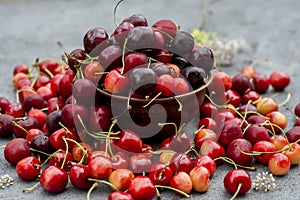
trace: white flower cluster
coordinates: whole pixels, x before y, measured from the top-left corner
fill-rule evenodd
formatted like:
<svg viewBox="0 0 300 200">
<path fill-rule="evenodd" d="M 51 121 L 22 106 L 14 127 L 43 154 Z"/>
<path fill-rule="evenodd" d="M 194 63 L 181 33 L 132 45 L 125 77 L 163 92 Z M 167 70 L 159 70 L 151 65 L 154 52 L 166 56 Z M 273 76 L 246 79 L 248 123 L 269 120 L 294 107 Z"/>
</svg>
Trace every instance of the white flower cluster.
<svg viewBox="0 0 300 200">
<path fill-rule="evenodd" d="M 195 40 L 200 46 L 206 47 L 212 50 L 213 51 L 216 65 L 231 65 L 235 54 L 243 48 L 245 44 L 245 40 L 241 38 L 233 39 L 229 39 L 221 36 L 216 33 L 212 32 L 207 32 L 201 31 L 198 29 L 194 29 L 191 33 Z"/>
<path fill-rule="evenodd" d="M 1 176 L 0 181 L 0 189 L 5 189 L 3 188 L 8 187 L 12 185 L 13 185 L 14 181 L 13 178 L 11 178 L 8 174 L 4 174 L 6 175 Z"/>
<path fill-rule="evenodd" d="M 269 172 L 264 172 L 261 174 L 260 172 L 256 177 L 256 178 L 253 182 L 253 186 L 255 190 L 259 190 L 262 189 L 266 192 L 270 190 L 276 188 L 275 179 L 272 174 L 267 173 Z"/>
</svg>

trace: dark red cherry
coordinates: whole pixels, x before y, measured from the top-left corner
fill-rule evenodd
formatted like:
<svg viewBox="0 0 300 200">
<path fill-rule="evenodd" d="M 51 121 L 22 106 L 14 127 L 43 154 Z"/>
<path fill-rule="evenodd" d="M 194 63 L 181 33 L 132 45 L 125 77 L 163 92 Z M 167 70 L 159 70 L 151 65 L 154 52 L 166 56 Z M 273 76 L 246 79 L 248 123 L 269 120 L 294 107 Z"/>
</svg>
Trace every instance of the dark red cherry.
<svg viewBox="0 0 300 200">
<path fill-rule="evenodd" d="M 16 120 L 15 117 L 14 117 L 10 115 L 5 114 L 1 114 L 0 117 L 0 137 L 10 137 L 12 136 L 13 130 L 12 122 Z"/>
<path fill-rule="evenodd" d="M 225 94 L 226 99 L 228 102 L 228 104 L 232 104 L 234 107 L 238 107 L 240 105 L 241 101 L 241 97 L 238 92 L 237 92 L 233 90 L 230 89 L 226 91 Z"/>
<path fill-rule="evenodd" d="M 184 152 L 188 150 L 190 146 L 190 138 L 188 134 L 186 132 L 182 131 L 173 136 L 170 142 L 170 148 L 175 151 L 178 152 Z"/>
<path fill-rule="evenodd" d="M 138 26 L 130 30 L 128 34 L 128 38 L 127 45 L 129 49 L 135 50 L 139 49 L 148 48 L 154 45 L 155 43 L 155 39 L 156 39 L 154 31 L 151 27 L 142 26 Z"/>
<path fill-rule="evenodd" d="M 4 114 L 7 108 L 8 106 L 9 108 L 10 102 L 7 98 L 3 97 L 0 97 L 0 113 Z"/>
<path fill-rule="evenodd" d="M 101 106 L 91 107 L 89 117 L 89 125 L 88 127 L 95 132 L 106 131 L 108 131 L 111 124 L 112 111 L 111 111 L 110 107 L 103 105 L 99 105 Z"/>
<path fill-rule="evenodd" d="M 115 45 L 111 45 L 106 48 L 100 53 L 98 57 L 100 65 L 107 71 L 109 71 L 113 69 L 115 69 L 120 66 L 121 66 L 122 62 L 122 52 L 123 52 L 121 48 L 120 47 Z"/>
<path fill-rule="evenodd" d="M 292 143 L 298 141 L 300 138 L 300 126 L 296 126 L 294 127 L 293 127 L 286 132 L 286 136 L 289 142 Z"/>
<path fill-rule="evenodd" d="M 256 91 L 261 94 L 266 93 L 269 87 L 270 83 L 270 82 L 269 78 L 265 75 L 261 73 L 255 73 L 253 76 L 253 81 L 255 89 L 255 91 Z"/>
<path fill-rule="evenodd" d="M 241 95 L 243 95 L 246 91 L 250 90 L 254 90 L 255 87 L 254 86 L 253 82 L 251 82 L 249 78 L 245 75 L 240 73 L 240 74 L 235 75 L 232 79 L 232 89 L 236 91 Z"/>
<path fill-rule="evenodd" d="M 106 31 L 102 28 L 91 28 L 85 35 L 83 41 L 84 47 L 86 52 L 89 53 L 94 50 L 95 50 L 95 48 L 100 46 L 101 44 L 102 43 L 107 42 L 107 41 L 109 37 Z"/>
<path fill-rule="evenodd" d="M 55 75 L 59 73 L 61 73 L 61 65 L 57 60 L 51 59 L 46 59 L 44 60 L 39 63 L 38 64 L 40 72 L 46 75 L 50 76 Z"/>
<path fill-rule="evenodd" d="M 40 94 L 32 94 L 28 96 L 24 99 L 23 106 L 26 112 L 30 112 L 28 111 L 33 108 L 39 109 L 42 109 L 46 107 L 46 104 L 43 98 Z"/>
<path fill-rule="evenodd" d="M 163 74 L 157 78 L 157 83 L 154 91 L 157 93 L 161 93 L 160 97 L 167 97 L 172 96 L 174 91 L 175 91 L 174 84 L 174 79 L 171 75 L 167 74 Z"/>
<path fill-rule="evenodd" d="M 64 100 L 60 97 L 54 97 L 50 99 L 47 102 L 47 109 L 48 107 L 47 111 L 48 115 L 53 112 L 59 110 L 61 110 L 63 108 L 64 104 Z"/>
<path fill-rule="evenodd" d="M 82 61 L 86 59 L 86 51 L 82 49 L 78 48 L 79 49 L 74 49 L 74 50 L 70 52 L 70 57 L 68 59 L 68 64 L 71 69 L 75 72 L 77 72 L 77 70 L 81 65 L 79 61 L 78 60 Z"/>
<path fill-rule="evenodd" d="M 195 42 L 193 36 L 189 33 L 185 31 L 177 31 L 174 37 L 171 41 L 171 45 L 170 49 L 173 50 L 171 51 L 179 55 L 183 56 L 188 53 L 189 53 L 193 50 Z"/>
<path fill-rule="evenodd" d="M 152 26 L 154 29 L 155 30 L 156 30 L 162 33 L 167 40 L 167 41 L 171 39 L 171 37 L 173 37 L 176 33 L 177 29 L 176 25 L 173 21 L 165 19 L 161 19 L 163 20 L 160 20 L 154 23 Z"/>
<path fill-rule="evenodd" d="M 70 152 L 62 151 L 57 151 L 52 154 L 51 155 L 49 160 L 49 164 L 54 166 L 63 167 L 63 168 L 65 171 L 69 171 L 72 166 L 73 158 L 72 154 Z M 65 164 L 64 165 L 64 166 L 61 165 Z"/>
<path fill-rule="evenodd" d="M 121 45 L 123 45 L 124 42 L 128 35 L 128 32 L 135 27 L 134 26 L 132 23 L 124 21 L 124 22 L 121 23 L 114 31 L 112 35 L 117 42 Z"/>
<path fill-rule="evenodd" d="M 141 66 L 148 64 L 148 58 L 146 54 L 139 52 L 132 52 L 125 55 L 124 64 L 124 73 L 125 73 L 136 67 Z"/>
<path fill-rule="evenodd" d="M 61 122 L 61 116 L 62 112 L 61 110 L 57 110 L 52 112 L 47 116 L 46 120 L 46 124 L 47 130 L 48 130 L 50 134 L 57 130 L 61 128 L 61 125 L 58 123 Z"/>
<path fill-rule="evenodd" d="M 124 19 L 123 22 L 128 22 L 132 24 L 136 27 L 137 26 L 148 26 L 148 24 L 147 20 L 143 15 L 139 14 L 135 14 L 133 15 L 132 15 Z"/>
<path fill-rule="evenodd" d="M 66 188 L 68 181 L 68 173 L 59 167 L 55 166 L 49 166 L 43 170 L 40 179 L 40 183 L 43 189 L 44 189 L 48 192 L 53 193 L 58 193 L 62 192 Z"/>
<path fill-rule="evenodd" d="M 212 70 L 214 63 L 214 57 L 212 52 L 210 49 L 203 47 L 198 49 L 193 50 L 191 54 L 189 55 L 189 59 L 188 59 L 190 63 L 194 66 L 201 68 L 203 68 L 206 73 L 210 72 Z"/>
<path fill-rule="evenodd" d="M 36 90 L 42 86 L 46 86 L 47 84 L 51 82 L 51 80 L 49 76 L 43 75 L 41 75 L 37 77 L 34 83 L 33 88 Z"/>
<path fill-rule="evenodd" d="M 28 74 L 29 73 L 29 69 L 27 65 L 23 64 L 19 64 L 15 66 L 13 71 L 13 75 L 17 75 L 15 74 L 20 73 Z"/>
<path fill-rule="evenodd" d="M 226 148 L 234 139 L 243 138 L 243 133 L 239 125 L 239 124 L 231 122 L 225 122 L 223 129 L 221 132 L 219 139 L 220 140 L 218 140 L 221 145 Z"/>
<path fill-rule="evenodd" d="M 142 67 L 144 68 L 135 68 L 130 72 L 129 77 L 131 87 L 134 92 L 139 95 L 146 95 L 152 92 L 156 86 L 156 84 L 157 80 L 156 75 L 152 69 L 150 68 L 146 68 Z"/>
<path fill-rule="evenodd" d="M 157 77 L 159 77 L 164 74 L 166 74 L 171 75 L 170 70 L 170 69 L 166 64 L 159 62 L 154 62 L 156 63 L 151 63 L 150 68 L 153 70 Z"/>
<path fill-rule="evenodd" d="M 240 150 L 247 153 L 251 153 L 252 149 L 252 145 L 251 144 L 248 140 L 241 138 L 233 140 L 228 146 L 227 149 L 227 156 L 232 159 L 235 163 L 244 166 L 248 166 L 251 164 L 253 157 L 249 155 L 247 155 L 241 152 Z"/>
<path fill-rule="evenodd" d="M 112 163 L 113 169 L 127 169 L 129 162 L 128 157 L 122 152 L 117 152 L 117 153 L 113 155 L 112 159 Z"/>
<path fill-rule="evenodd" d="M 30 129 L 37 129 L 41 128 L 38 121 L 35 118 L 31 117 L 26 117 L 22 119 L 16 121 L 13 127 L 13 135 L 14 133 L 15 137 L 24 138 L 26 137 L 27 133 Z"/>
<path fill-rule="evenodd" d="M 30 151 L 30 145 L 28 141 L 22 138 L 17 138 L 13 139 L 7 143 L 4 149 L 4 156 L 7 161 L 11 164 L 16 165 L 20 160 L 29 156 L 30 156 L 31 152 Z"/>
<path fill-rule="evenodd" d="M 245 93 L 242 97 L 242 104 L 247 104 L 249 101 L 254 102 L 258 101 L 261 97 L 260 94 L 259 94 L 255 91 L 249 91 Z"/>
<path fill-rule="evenodd" d="M 187 67 L 182 70 L 181 73 L 183 76 L 190 84 L 193 88 L 193 89 L 197 89 L 198 88 L 204 84 L 205 71 L 201 68 L 196 67 L 192 66 L 188 67 Z"/>
<path fill-rule="evenodd" d="M 258 124 L 254 124 L 248 128 L 244 134 L 244 138 L 248 140 L 252 145 L 255 145 L 257 142 L 262 141 L 268 141 L 270 140 L 270 136 L 267 129 L 265 127 L 257 125 Z"/>
<path fill-rule="evenodd" d="M 95 101 L 96 87 L 94 83 L 88 79 L 78 79 L 73 83 L 73 87 L 72 94 L 76 100 L 76 102 L 87 106 L 90 105 L 94 105 L 95 103 Z"/>
<path fill-rule="evenodd" d="M 70 179 L 71 182 L 73 186 L 79 189 L 86 190 L 90 189 L 93 184 L 94 183 L 88 180 L 89 176 L 88 167 L 87 165 L 78 164 L 71 167 L 69 175 Z"/>
<path fill-rule="evenodd" d="M 57 130 L 50 135 L 50 143 L 52 147 L 58 150 L 60 149 L 65 150 L 66 150 L 67 145 L 69 149 L 73 149 L 72 148 L 75 144 L 73 141 L 76 141 L 77 141 L 77 135 L 73 129 L 69 128 L 67 128 L 67 131 L 65 128 L 61 128 Z M 62 139 L 67 138 L 72 140 L 74 140 L 72 141 L 69 140 L 66 140 L 66 142 Z"/>
<path fill-rule="evenodd" d="M 72 93 L 72 88 L 73 84 L 72 84 L 74 77 L 73 75 L 64 75 L 61 79 L 58 86 L 58 94 L 65 99 L 67 99 Z"/>
<path fill-rule="evenodd" d="M 222 156 L 222 157 L 226 155 L 225 150 L 223 146 L 222 146 L 218 143 L 214 141 L 210 140 L 205 140 L 202 144 L 200 150 L 201 155 L 206 155 L 212 158 L 213 159 L 217 158 Z M 223 163 L 220 161 L 216 161 L 216 163 L 217 165 Z"/>
<path fill-rule="evenodd" d="M 5 114 L 11 115 L 16 118 L 24 117 L 25 113 L 25 110 L 23 106 L 21 105 L 23 104 L 17 103 L 11 103 L 7 108 L 5 112 Z"/>
<path fill-rule="evenodd" d="M 61 119 L 62 123 L 68 127 L 75 128 L 77 129 L 82 127 L 81 120 L 85 125 L 88 119 L 88 112 L 87 107 L 81 104 L 66 104 L 62 110 L 61 115 Z"/>
</svg>

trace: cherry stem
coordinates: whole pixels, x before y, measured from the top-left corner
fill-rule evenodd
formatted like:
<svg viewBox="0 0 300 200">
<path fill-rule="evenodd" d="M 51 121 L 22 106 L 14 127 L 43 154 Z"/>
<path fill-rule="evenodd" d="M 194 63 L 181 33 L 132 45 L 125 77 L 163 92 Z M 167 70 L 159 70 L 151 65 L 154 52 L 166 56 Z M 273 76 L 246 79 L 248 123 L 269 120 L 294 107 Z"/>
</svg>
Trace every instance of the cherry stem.
<svg viewBox="0 0 300 200">
<path fill-rule="evenodd" d="M 289 92 L 285 100 L 286 101 L 284 101 L 280 104 L 277 106 L 279 107 L 283 106 L 289 102 L 292 95 L 292 92 Z"/>
<path fill-rule="evenodd" d="M 63 163 L 62 161 L 61 169 L 63 169 L 66 161 L 68 152 L 69 150 L 69 146 L 66 140 L 65 141 L 65 137 L 62 138 L 65 143 L 66 147 L 65 153 L 66 151 L 64 158 Z"/>
<path fill-rule="evenodd" d="M 159 97 L 162 93 L 163 92 L 160 92 L 152 98 L 146 105 L 142 106 L 144 108 L 148 107 L 151 103 Z"/>
<path fill-rule="evenodd" d="M 222 160 L 230 164 L 234 165 L 235 169 L 240 168 L 248 169 L 249 170 L 254 171 L 258 168 L 251 166 L 251 167 L 240 165 L 236 163 L 231 159 L 227 157 L 217 157 L 219 158 L 215 158 L 214 161 L 221 160 Z"/>
<path fill-rule="evenodd" d="M 116 12 L 117 14 L 117 9 L 121 2 L 123 2 L 123 0 L 119 0 L 114 8 L 114 12 L 113 10 L 114 16 L 114 22 L 117 28 L 119 25 L 117 21 Z"/>
<path fill-rule="evenodd" d="M 197 156 L 198 158 L 199 154 L 194 148 L 190 148 L 183 154 L 187 154 L 191 152 L 195 153 L 196 157 Z"/>
<path fill-rule="evenodd" d="M 68 129 L 61 121 L 57 123 L 61 126 L 61 127 L 65 129 L 66 133 L 70 133 L 69 129 Z"/>
<path fill-rule="evenodd" d="M 162 188 L 169 189 L 181 194 L 182 195 L 188 198 L 190 198 L 190 195 L 178 189 L 168 186 L 159 185 L 155 185 L 156 188 Z"/>
<path fill-rule="evenodd" d="M 128 39 L 129 38 L 126 38 L 123 45 L 122 56 L 122 66 L 121 73 L 119 74 L 123 75 L 124 74 L 125 64 L 125 55 L 126 47 Z"/>
<path fill-rule="evenodd" d="M 161 150 L 153 151 L 149 150 L 148 152 L 155 155 L 160 155 L 162 153 L 166 152 L 173 153 L 177 153 L 175 151 L 166 149 L 167 150 Z"/>
<path fill-rule="evenodd" d="M 230 99 L 228 99 L 228 100 L 223 103 L 225 104 L 220 105 L 216 104 L 211 98 L 211 97 L 208 96 L 210 95 L 205 94 L 205 96 L 212 104 L 218 108 L 226 108 L 226 106 L 230 101 Z"/>
<path fill-rule="evenodd" d="M 173 122 L 168 122 L 164 123 L 158 123 L 158 126 L 173 125 L 175 128 L 175 136 L 178 135 L 178 130 L 177 125 Z"/>
<path fill-rule="evenodd" d="M 24 194 L 26 192 L 29 192 L 37 188 L 40 184 L 40 182 L 37 183 L 31 187 L 23 190 Z"/>
<path fill-rule="evenodd" d="M 51 155 L 44 152 L 31 148 L 30 149 L 30 150 L 41 154 L 45 155 L 49 157 Z"/>
<path fill-rule="evenodd" d="M 118 191 L 119 190 L 116 186 L 109 182 L 104 180 L 100 180 L 91 178 L 88 178 L 89 181 L 92 181 L 102 183 L 107 185 L 111 187 L 113 190 Z"/>
<path fill-rule="evenodd" d="M 239 193 L 241 189 L 243 184 L 241 183 L 239 183 L 238 187 L 235 193 L 231 198 L 230 200 L 234 200 Z"/>
<path fill-rule="evenodd" d="M 182 104 L 176 96 L 174 96 L 174 100 L 175 99 L 179 106 L 178 111 L 181 112 L 183 107 L 183 105 Z"/>
<path fill-rule="evenodd" d="M 83 154 L 81 159 L 79 163 L 77 164 L 81 164 L 84 160 L 84 159 L 87 154 L 87 150 L 83 148 L 81 144 L 74 140 L 69 138 L 64 138 L 64 140 L 66 140 L 70 141 L 74 143 L 82 150 Z"/>
<path fill-rule="evenodd" d="M 106 147 L 105 152 L 107 155 L 109 149 L 110 156 L 111 154 L 112 159 L 116 159 L 115 158 L 112 151 L 111 147 L 110 142 L 111 137 L 110 137 L 112 130 L 112 129 L 117 122 L 116 118 L 115 120 L 113 120 L 108 132 L 106 139 Z"/>
<path fill-rule="evenodd" d="M 253 61 L 252 62 L 250 65 L 254 67 L 257 63 L 262 62 L 267 62 L 268 60 L 268 58 L 262 57 L 264 58 L 260 58 Z"/>
<path fill-rule="evenodd" d="M 91 193 L 95 188 L 99 186 L 99 184 L 95 182 L 91 187 L 87 193 L 87 200 L 91 199 L 90 198 Z"/>
<path fill-rule="evenodd" d="M 50 70 L 46 68 L 43 69 L 50 78 L 51 80 L 54 76 Z"/>
</svg>

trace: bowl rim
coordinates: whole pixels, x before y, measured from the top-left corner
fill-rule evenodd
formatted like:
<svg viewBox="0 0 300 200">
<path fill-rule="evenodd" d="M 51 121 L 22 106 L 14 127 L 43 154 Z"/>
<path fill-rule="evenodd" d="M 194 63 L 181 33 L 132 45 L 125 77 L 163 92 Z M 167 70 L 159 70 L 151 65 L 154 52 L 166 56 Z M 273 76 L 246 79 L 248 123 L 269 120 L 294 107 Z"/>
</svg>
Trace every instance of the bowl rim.
<svg viewBox="0 0 300 200">
<path fill-rule="evenodd" d="M 120 100 L 128 101 L 128 99 L 130 99 L 131 103 L 133 101 L 139 103 L 143 103 L 152 101 L 154 103 L 160 103 L 169 102 L 169 101 L 187 97 L 188 96 L 196 93 L 203 90 L 207 89 L 208 85 L 212 82 L 213 78 L 214 70 L 216 69 L 213 69 L 209 71 L 208 76 L 204 78 L 204 79 L 206 83 L 200 87 L 194 90 L 184 94 L 168 97 L 160 98 L 156 98 L 154 101 L 153 98 L 143 99 L 130 97 L 130 98 L 127 97 L 129 96 L 124 96 L 113 94 L 110 93 L 102 89 L 97 87 L 97 91 L 106 96 L 110 98 L 112 97 L 116 98 Z"/>
</svg>

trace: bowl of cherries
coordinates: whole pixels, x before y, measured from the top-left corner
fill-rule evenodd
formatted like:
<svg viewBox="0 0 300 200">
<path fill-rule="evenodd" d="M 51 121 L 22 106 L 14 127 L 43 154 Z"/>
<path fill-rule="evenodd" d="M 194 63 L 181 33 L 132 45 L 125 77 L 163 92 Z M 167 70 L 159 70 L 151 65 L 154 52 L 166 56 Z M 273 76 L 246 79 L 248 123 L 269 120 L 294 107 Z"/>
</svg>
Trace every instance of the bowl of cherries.
<svg viewBox="0 0 300 200">
<path fill-rule="evenodd" d="M 133 130 L 146 140 L 169 137 L 176 132 L 175 127 L 169 123 L 173 123 L 178 126 L 188 122 L 199 114 L 199 108 L 204 98 L 208 85 L 211 80 L 214 63 L 213 53 L 210 49 L 197 45 L 190 33 L 183 31 L 171 20 L 160 20 L 149 26 L 146 18 L 138 13 L 124 19 L 115 29 L 111 36 L 102 28 L 92 28 L 85 35 L 83 41 L 84 49 L 76 49 L 67 55 L 69 67 L 78 73 L 81 78 L 89 80 L 94 86 L 85 88 L 81 86 L 76 91 L 76 86 L 73 86 L 73 95 L 78 97 L 86 103 L 86 99 L 94 100 L 93 96 L 88 97 L 95 92 L 95 104 L 99 103 L 107 105 L 111 110 L 113 118 L 117 120 L 117 126 L 121 129 L 128 129 Z"/>
</svg>

